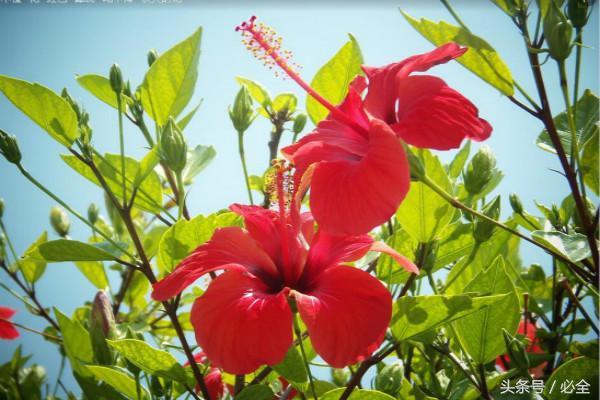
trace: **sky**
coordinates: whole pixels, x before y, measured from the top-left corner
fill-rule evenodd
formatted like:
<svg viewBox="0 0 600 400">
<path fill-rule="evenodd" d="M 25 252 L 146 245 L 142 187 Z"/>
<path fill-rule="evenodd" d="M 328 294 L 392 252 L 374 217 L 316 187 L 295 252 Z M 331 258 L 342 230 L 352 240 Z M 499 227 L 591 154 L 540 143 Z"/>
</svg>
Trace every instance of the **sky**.
<svg viewBox="0 0 600 400">
<path fill-rule="evenodd" d="M 213 145 L 217 153 L 216 159 L 197 179 L 187 199 L 192 215 L 214 212 L 234 202 L 246 202 L 246 195 L 237 150 L 237 139 L 226 110 L 239 88 L 234 77 L 243 76 L 259 81 L 274 94 L 291 91 L 299 95 L 301 108 L 305 105 L 305 94 L 290 80 L 277 78 L 245 50 L 233 27 L 254 14 L 283 36 L 283 47 L 294 51 L 294 61 L 302 66 L 302 74 L 307 81 L 347 41 L 349 32 L 357 38 L 367 65 L 382 65 L 433 49 L 432 45 L 411 28 L 398 11 L 399 6 L 413 16 L 451 21 L 451 17 L 437 1 L 338 2 L 333 0 L 307 3 L 292 2 L 285 6 L 275 1 L 257 1 L 193 2 L 188 0 L 179 5 L 124 5 L 116 0 L 111 4 L 81 5 L 11 5 L 0 2 L 0 73 L 43 84 L 58 92 L 65 86 L 91 115 L 95 145 L 103 152 L 118 152 L 117 116 L 115 110 L 98 101 L 75 82 L 76 74 L 97 73 L 107 76 L 110 65 L 117 62 L 134 86 L 141 82 L 147 68 L 146 53 L 153 48 L 162 52 L 191 34 L 199 26 L 203 27 L 202 47 L 196 91 L 190 105 L 203 104 L 186 130 L 190 145 Z M 560 169 L 556 157 L 536 147 L 535 140 L 541 129 L 540 124 L 485 83 L 454 62 L 431 70 L 473 101 L 495 130 L 486 143 L 494 152 L 505 177 L 497 191 L 504 194 L 504 213 L 508 213 L 507 193 L 518 192 L 528 210 L 535 211 L 534 198 L 548 204 L 561 201 L 567 193 L 565 180 L 551 169 Z M 104 205 L 100 190 L 67 167 L 58 156 L 66 151 L 0 95 L 0 127 L 18 137 L 23 154 L 23 164 L 32 174 L 76 209 L 84 213 L 90 203 Z M 6 203 L 4 222 L 19 254 L 45 230 L 55 239 L 47 217 L 55 203 L 31 185 L 6 160 L 0 160 L 0 195 Z M 455 8 L 472 31 L 490 42 L 509 66 L 515 79 L 533 96 L 535 89 L 519 34 L 506 15 L 487 2 L 456 1 Z M 68 314 L 84 302 L 92 300 L 96 289 L 70 263 L 49 264 L 37 287 L 42 304 L 54 305 Z M 56 347 L 25 331 L 17 342 L 0 343 L 0 364 L 8 359 L 17 344 L 23 344 L 25 354 L 34 353 L 33 360 L 47 367 L 50 382 L 54 382 L 60 360 Z M 249 173 L 261 174 L 267 166 L 270 125 L 260 117 L 245 135 Z M 598 92 L 598 16 L 596 7 L 586 35 L 580 86 Z M 32 328 L 43 329 L 43 320 L 28 314 L 20 302 L 0 291 L 0 304 L 18 309 L 15 320 Z M 555 64 L 549 61 L 544 67 L 549 87 L 551 107 L 558 112 L 563 108 Z M 141 158 L 145 152 L 143 138 L 133 126 L 125 124 L 126 153 Z M 524 263 L 546 263 L 548 258 L 535 249 L 523 246 Z M 72 217 L 71 237 L 86 238 L 89 230 Z M 443 160 L 450 160 L 454 152 L 439 153 Z M 66 374 L 65 382 L 69 388 L 74 388 L 74 381 Z M 288 133 L 283 142 L 291 141 Z"/>
</svg>

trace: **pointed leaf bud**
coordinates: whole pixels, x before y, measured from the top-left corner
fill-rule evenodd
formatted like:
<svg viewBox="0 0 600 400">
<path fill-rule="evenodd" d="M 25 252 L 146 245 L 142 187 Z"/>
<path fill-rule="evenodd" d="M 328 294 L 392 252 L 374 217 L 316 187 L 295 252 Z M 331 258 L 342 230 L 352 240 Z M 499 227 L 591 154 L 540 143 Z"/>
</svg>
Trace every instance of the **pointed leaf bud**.
<svg viewBox="0 0 600 400">
<path fill-rule="evenodd" d="M 98 206 L 94 203 L 92 203 L 88 208 L 87 213 L 89 222 L 93 225 L 98 221 L 98 219 L 100 211 Z"/>
<path fill-rule="evenodd" d="M 474 195 L 481 193 L 491 180 L 496 166 L 496 160 L 494 155 L 489 147 L 483 145 L 472 158 L 463 174 L 463 179 L 465 188 L 469 194 Z"/>
<path fill-rule="evenodd" d="M 153 49 L 152 49 L 148 52 L 147 57 L 147 62 L 149 67 L 159 58 L 159 54 L 157 50 Z"/>
<path fill-rule="evenodd" d="M 122 92 L 124 85 L 122 74 L 121 70 L 118 64 L 113 64 L 110 69 L 109 74 L 109 78 L 111 86 L 114 92 L 119 94 Z"/>
<path fill-rule="evenodd" d="M 495 229 L 496 225 L 489 221 L 480 218 L 476 218 L 474 226 L 474 230 L 473 235 L 477 243 L 482 243 L 490 239 Z M 484 215 L 494 220 L 498 219 L 500 215 L 500 196 L 496 196 L 492 201 L 485 205 L 482 211 Z"/>
<path fill-rule="evenodd" d="M 15 164 L 20 164 L 22 157 L 18 144 L 16 137 L 9 134 L 0 129 L 0 154 L 2 154 L 8 162 Z"/>
<path fill-rule="evenodd" d="M 306 114 L 300 113 L 295 117 L 293 125 L 292 130 L 294 134 L 298 134 L 304 130 L 307 121 L 307 117 Z"/>
<path fill-rule="evenodd" d="M 90 315 L 90 335 L 93 352 L 98 363 L 106 365 L 111 365 L 114 358 L 113 352 L 107 344 L 106 339 L 113 339 L 116 335 L 116 328 L 114 315 L 112 311 L 112 307 L 110 302 L 104 291 L 99 291 L 94 298 Z"/>
<path fill-rule="evenodd" d="M 509 332 L 502 328 L 502 331 L 508 355 L 512 364 L 521 371 L 527 371 L 529 368 L 529 360 L 524 344 L 518 339 L 512 336 Z"/>
<path fill-rule="evenodd" d="M 511 193 L 509 196 L 510 204 L 513 210 L 516 214 L 522 214 L 523 212 L 523 207 L 522 203 L 520 199 L 516 193 Z"/>
<path fill-rule="evenodd" d="M 380 391 L 395 397 L 399 392 L 401 388 L 404 375 L 404 366 L 402 360 L 397 360 L 397 361 L 384 367 L 375 378 L 375 388 Z"/>
<path fill-rule="evenodd" d="M 185 167 L 187 160 L 187 144 L 185 138 L 173 119 L 171 117 L 162 131 L 159 143 L 159 157 L 166 165 L 176 173 L 180 173 Z"/>
<path fill-rule="evenodd" d="M 567 14 L 569 19 L 574 27 L 579 29 L 586 25 L 589 16 L 588 11 L 590 0 L 569 0 L 567 7 Z"/>
<path fill-rule="evenodd" d="M 253 101 L 246 86 L 242 85 L 235 98 L 233 106 L 229 108 L 229 115 L 234 127 L 238 133 L 244 133 L 252 123 L 254 119 Z"/>
<path fill-rule="evenodd" d="M 51 209 L 50 216 L 50 221 L 51 225 L 55 231 L 59 236 L 64 237 L 68 236 L 70 228 L 70 222 L 67 213 L 61 208 L 56 206 Z"/>
<path fill-rule="evenodd" d="M 6 248 L 5 250 L 6 242 L 6 238 L 3 233 L 0 233 L 0 261 L 4 261 L 6 258 Z"/>
</svg>

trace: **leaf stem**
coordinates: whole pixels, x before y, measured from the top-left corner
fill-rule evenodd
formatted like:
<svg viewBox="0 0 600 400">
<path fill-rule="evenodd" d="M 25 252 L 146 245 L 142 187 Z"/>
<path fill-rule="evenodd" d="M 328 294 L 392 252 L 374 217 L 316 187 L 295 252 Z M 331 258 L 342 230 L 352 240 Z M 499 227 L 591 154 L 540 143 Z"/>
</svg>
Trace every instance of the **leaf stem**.
<svg viewBox="0 0 600 400">
<path fill-rule="evenodd" d="M 120 150 L 121 164 L 122 184 L 123 198 L 123 206 L 127 205 L 126 179 L 125 156 L 124 138 L 123 129 L 123 118 L 121 106 L 122 100 L 121 91 L 116 93 L 117 98 L 117 102 L 119 137 Z"/>
<path fill-rule="evenodd" d="M 255 204 L 254 203 L 250 184 L 245 157 L 244 143 L 243 136 L 243 132 L 238 131 L 238 151 L 240 158 L 242 166 L 246 187 L 249 200 L 251 205 Z"/>
<path fill-rule="evenodd" d="M 177 186 L 178 196 L 177 201 L 178 199 L 178 220 L 181 220 L 183 215 L 184 215 L 185 201 L 185 189 L 183 181 L 182 171 L 178 171 L 180 172 L 176 172 Z"/>
<path fill-rule="evenodd" d="M 8 319 L 2 318 L 0 316 L 0 321 L 2 321 L 11 324 L 24 330 L 27 331 L 37 334 L 46 338 L 60 342 L 61 338 L 51 335 L 45 333 L 26 326 Z"/>
</svg>

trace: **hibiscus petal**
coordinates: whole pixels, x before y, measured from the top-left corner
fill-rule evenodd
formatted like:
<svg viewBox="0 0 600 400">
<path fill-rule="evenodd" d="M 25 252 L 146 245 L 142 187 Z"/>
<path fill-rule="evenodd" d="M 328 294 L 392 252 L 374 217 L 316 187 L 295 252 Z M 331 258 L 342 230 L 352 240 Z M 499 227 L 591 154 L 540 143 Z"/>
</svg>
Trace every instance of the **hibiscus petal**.
<svg viewBox="0 0 600 400">
<path fill-rule="evenodd" d="M 375 278 L 363 271 L 352 267 L 339 266 L 328 269 L 319 275 L 312 288 L 303 293 L 293 292 L 300 315 L 305 323 L 314 349 L 327 363 L 336 368 L 341 368 L 366 359 L 381 345 L 391 317 L 392 299 L 387 289 Z"/>
<path fill-rule="evenodd" d="M 268 282 L 273 282 L 279 280 L 279 273 L 273 261 L 250 235 L 238 227 L 227 227 L 216 230 L 211 239 L 197 248 L 194 252 L 181 262 L 173 272 L 163 279 L 153 285 L 152 298 L 159 301 L 164 301 L 178 294 L 201 276 L 212 271 L 222 269 L 244 269 L 263 279 Z"/>
<path fill-rule="evenodd" d="M 191 313 L 191 321 L 194 327 L 197 341 L 213 365 L 233 374 L 246 374 L 254 371 L 261 365 L 274 365 L 282 361 L 292 342 L 292 314 L 287 301 L 287 289 L 275 294 L 270 293 L 268 288 L 261 280 L 246 272 L 231 270 L 213 280 L 205 293 L 195 301 Z"/>
<path fill-rule="evenodd" d="M 373 243 L 369 250 L 371 251 L 375 251 L 387 254 L 393 258 L 399 265 L 409 272 L 417 274 L 419 273 L 419 269 L 411 260 L 399 253 L 395 250 L 383 242 L 378 241 Z"/>
<path fill-rule="evenodd" d="M 14 339 L 19 337 L 19 333 L 15 327 L 8 319 L 12 317 L 15 313 L 15 310 L 7 307 L 0 306 L 0 318 L 3 320 L 0 320 L 0 339 Z"/>
<path fill-rule="evenodd" d="M 370 127 L 368 149 L 364 158 L 357 162 L 342 161 L 332 162 L 321 162 L 315 168 L 312 181 L 310 203 L 313 214 L 320 227 L 334 234 L 363 234 L 388 220 L 394 213 L 408 191 L 410 182 L 409 166 L 402 145 L 392 130 L 384 122 L 373 120 Z"/>
<path fill-rule="evenodd" d="M 11 318 L 15 313 L 16 311 L 13 309 L 8 307 L 0 306 L 0 318 L 7 319 Z"/>
</svg>

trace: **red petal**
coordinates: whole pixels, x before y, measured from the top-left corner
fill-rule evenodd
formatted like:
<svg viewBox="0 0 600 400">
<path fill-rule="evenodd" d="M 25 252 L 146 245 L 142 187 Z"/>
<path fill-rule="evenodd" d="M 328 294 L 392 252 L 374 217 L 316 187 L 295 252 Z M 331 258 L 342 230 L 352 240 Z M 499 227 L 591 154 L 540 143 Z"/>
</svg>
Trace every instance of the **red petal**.
<svg viewBox="0 0 600 400">
<path fill-rule="evenodd" d="M 15 313 L 16 311 L 13 309 L 8 307 L 0 306 L 0 318 L 6 319 L 10 319 Z"/>
<path fill-rule="evenodd" d="M 382 343 L 391 317 L 392 299 L 387 289 L 376 279 L 364 271 L 351 267 L 340 266 L 328 269 L 320 274 L 313 287 L 304 294 L 293 292 L 301 316 L 307 327 L 314 349 L 327 363 L 336 368 L 341 368 L 363 360 L 370 356 Z"/>
<path fill-rule="evenodd" d="M 231 269 L 211 282 L 205 294 L 196 300 L 191 310 L 191 321 L 195 330 L 197 342 L 204 351 L 212 364 L 232 374 L 246 374 L 254 371 L 261 365 L 273 365 L 281 362 L 292 343 L 292 314 L 287 301 L 287 291 L 283 290 L 276 294 L 271 294 L 268 287 L 259 279 L 245 272 Z"/>
<path fill-rule="evenodd" d="M 276 267 L 271 259 L 249 234 L 238 227 L 228 227 L 216 230 L 211 239 L 196 249 L 192 254 L 182 261 L 176 269 L 166 277 L 153 285 L 152 298 L 158 301 L 164 301 L 178 294 L 200 277 L 208 272 L 220 269 L 245 269 L 268 282 L 278 281 L 279 275 Z"/>
<path fill-rule="evenodd" d="M 370 127 L 368 148 L 365 157 L 358 161 L 320 162 L 314 170 L 311 191 L 310 203 L 313 214 L 320 227 L 334 234 L 363 234 L 388 220 L 394 213 L 408 191 L 410 181 L 409 166 L 402 145 L 390 128 L 384 122 L 373 120 Z"/>
<path fill-rule="evenodd" d="M 478 141 L 485 140 L 490 136 L 492 129 L 488 122 L 478 117 L 478 110 L 470 101 L 453 89 L 446 85 L 444 81 L 436 77 L 424 76 L 409 76 L 397 82 L 397 99 L 400 105 L 392 128 L 408 143 L 418 147 L 445 150 L 459 147 L 463 139 L 468 138 Z"/>
<path fill-rule="evenodd" d="M 217 400 L 221 398 L 223 394 L 225 389 L 225 385 L 222 379 L 221 373 L 218 368 L 210 368 L 209 372 L 204 376 L 204 380 L 209 393 L 211 399 Z"/>
<path fill-rule="evenodd" d="M 371 251 L 375 251 L 387 254 L 393 258 L 397 263 L 409 272 L 417 274 L 419 273 L 419 269 L 411 260 L 399 253 L 395 250 L 383 242 L 374 242 L 369 250 Z"/>
</svg>

